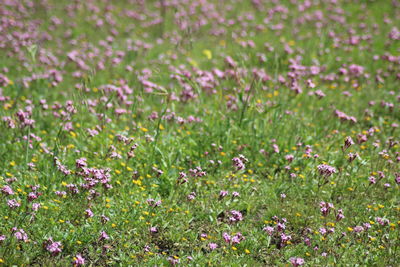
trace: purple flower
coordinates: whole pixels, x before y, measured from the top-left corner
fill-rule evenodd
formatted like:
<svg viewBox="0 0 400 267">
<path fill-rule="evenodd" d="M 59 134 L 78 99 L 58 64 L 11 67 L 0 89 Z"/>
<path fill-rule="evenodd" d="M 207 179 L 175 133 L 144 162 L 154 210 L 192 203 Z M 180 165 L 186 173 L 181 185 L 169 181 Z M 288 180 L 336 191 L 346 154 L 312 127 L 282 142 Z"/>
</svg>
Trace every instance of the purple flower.
<svg viewBox="0 0 400 267">
<path fill-rule="evenodd" d="M 32 203 L 32 209 L 33 211 L 37 211 L 41 206 L 41 204 L 39 203 Z"/>
<path fill-rule="evenodd" d="M 143 250 L 146 252 L 149 252 L 151 248 L 149 245 L 145 245 Z"/>
<path fill-rule="evenodd" d="M 236 168 L 237 171 L 242 170 L 246 169 L 245 168 L 245 165 L 241 158 L 238 157 L 234 157 L 232 160 L 233 164 Z"/>
<path fill-rule="evenodd" d="M 315 95 L 320 99 L 326 96 L 324 92 L 320 90 L 316 90 L 314 93 L 314 95 Z"/>
<path fill-rule="evenodd" d="M 99 241 L 107 240 L 110 239 L 110 238 L 105 231 L 101 231 L 99 238 Z"/>
<path fill-rule="evenodd" d="M 295 157 L 291 154 L 287 155 L 286 154 L 285 158 L 288 162 L 292 162 L 294 158 Z"/>
<path fill-rule="evenodd" d="M 280 152 L 279 148 L 277 144 L 273 144 L 272 146 L 275 153 L 279 153 Z"/>
<path fill-rule="evenodd" d="M 24 230 L 22 229 L 13 228 L 14 234 L 14 235 L 17 239 L 17 240 L 21 241 L 26 242 L 28 241 L 28 237 Z"/>
<path fill-rule="evenodd" d="M 317 167 L 320 174 L 324 176 L 328 177 L 335 173 L 336 173 L 336 169 L 333 167 L 326 164 L 320 164 L 322 165 L 318 165 L 318 167 Z"/>
<path fill-rule="evenodd" d="M 303 258 L 295 257 L 293 257 L 289 259 L 290 263 L 295 267 L 303 265 L 305 262 Z"/>
<path fill-rule="evenodd" d="M 12 200 L 7 200 L 7 205 L 12 209 L 16 209 L 14 208 L 20 207 L 21 204 L 16 200 L 14 199 L 10 199 Z"/>
<path fill-rule="evenodd" d="M 210 250 L 214 250 L 219 246 L 215 243 L 209 243 L 209 245 L 208 245 L 210 249 Z"/>
<path fill-rule="evenodd" d="M 371 228 L 371 224 L 369 223 L 364 223 L 363 226 L 365 230 L 367 230 Z"/>
<path fill-rule="evenodd" d="M 349 73 L 357 77 L 364 73 L 364 67 L 360 66 L 361 65 L 351 64 L 348 69 L 349 69 Z"/>
<path fill-rule="evenodd" d="M 168 261 L 169 261 L 172 266 L 173 264 L 173 266 L 178 264 L 179 263 L 179 259 L 174 257 L 168 257 Z"/>
<path fill-rule="evenodd" d="M 229 194 L 229 192 L 227 191 L 221 190 L 219 194 L 219 198 L 221 199 Z"/>
<path fill-rule="evenodd" d="M 336 216 L 336 220 L 339 221 L 345 218 L 345 216 L 343 214 L 343 210 L 341 209 L 339 209 L 337 215 Z"/>
<path fill-rule="evenodd" d="M 85 211 L 85 215 L 88 219 L 89 218 L 94 216 L 93 212 L 89 209 L 86 209 Z"/>
<path fill-rule="evenodd" d="M 358 153 L 349 153 L 348 156 L 348 161 L 350 162 L 354 161 L 357 157 L 359 157 Z"/>
<path fill-rule="evenodd" d="M 182 184 L 186 183 L 187 182 L 188 182 L 187 174 L 183 172 L 179 172 L 179 176 L 177 180 L 177 183 Z"/>
<path fill-rule="evenodd" d="M 62 250 L 61 248 L 62 246 L 61 242 L 54 242 L 51 237 L 46 241 L 44 243 L 45 249 L 51 253 L 54 256 L 58 255 Z"/>
<path fill-rule="evenodd" d="M 348 115 L 341 111 L 337 110 L 335 110 L 334 113 L 334 115 L 340 119 L 342 121 L 348 121 L 352 123 L 357 123 L 357 119 L 355 117 L 351 116 Z"/>
<path fill-rule="evenodd" d="M 30 202 L 38 198 L 38 194 L 34 192 L 30 192 L 27 197 L 29 202 Z"/>
<path fill-rule="evenodd" d="M 77 254 L 74 258 L 73 262 L 71 263 L 75 266 L 81 266 L 85 264 L 85 259 L 80 255 L 82 254 Z"/>
<path fill-rule="evenodd" d="M 76 168 L 78 169 L 82 169 L 82 168 L 87 166 L 87 161 L 86 163 L 87 159 L 85 158 L 79 158 L 81 159 L 77 159 L 76 162 Z"/>
<path fill-rule="evenodd" d="M 233 216 L 229 217 L 229 221 L 232 222 L 236 222 L 241 221 L 243 220 L 243 216 L 241 212 L 239 211 L 233 210 L 232 209 L 231 214 Z"/>
<path fill-rule="evenodd" d="M 103 224 L 107 223 L 110 219 L 106 216 L 105 215 L 101 215 L 101 218 L 100 219 Z"/>
<path fill-rule="evenodd" d="M 368 179 L 371 185 L 372 184 L 376 184 L 376 180 L 375 177 L 371 176 L 368 178 Z"/>
<path fill-rule="evenodd" d="M 6 195 L 13 195 L 14 193 L 11 187 L 7 185 L 5 185 L 1 190 L 2 193 Z"/>
<path fill-rule="evenodd" d="M 355 228 L 354 226 L 354 230 L 353 228 L 354 232 L 359 233 L 365 230 L 364 229 L 362 226 L 356 226 Z"/>
<path fill-rule="evenodd" d="M 74 193 L 74 195 L 79 193 L 79 190 L 75 184 L 69 184 L 65 186 L 67 187 L 67 188 L 73 195 Z"/>
<path fill-rule="evenodd" d="M 191 192 L 187 197 L 188 200 L 191 201 L 195 199 L 196 197 L 196 193 L 195 192 Z"/>
<path fill-rule="evenodd" d="M 386 225 L 390 224 L 389 223 L 389 220 L 384 218 L 378 217 L 375 218 L 375 219 L 377 223 L 378 223 L 383 226 Z"/>
<path fill-rule="evenodd" d="M 277 225 L 277 230 L 280 231 L 284 231 L 286 229 L 286 225 L 284 223 L 278 222 Z"/>
<path fill-rule="evenodd" d="M 327 216 L 330 212 L 331 209 L 334 209 L 334 205 L 332 203 L 320 202 L 320 208 L 321 208 L 320 210 L 323 216 Z"/>
<path fill-rule="evenodd" d="M 395 182 L 400 185 L 400 174 L 397 174 L 395 178 Z"/>
<path fill-rule="evenodd" d="M 223 236 L 223 240 L 224 239 L 226 243 L 230 243 L 231 239 L 231 237 L 228 233 L 224 232 L 222 236 Z"/>
<path fill-rule="evenodd" d="M 274 229 L 274 228 L 270 226 L 267 226 L 263 228 L 263 232 L 264 231 L 269 235 L 271 236 L 275 230 Z"/>
<path fill-rule="evenodd" d="M 344 146 L 343 149 L 345 150 L 350 147 L 350 146 L 355 144 L 351 137 L 349 136 L 347 136 L 344 142 Z"/>
<path fill-rule="evenodd" d="M 245 239 L 243 235 L 240 232 L 238 233 L 231 238 L 231 243 L 234 244 L 238 244 Z"/>
<path fill-rule="evenodd" d="M 288 244 L 286 243 L 292 239 L 290 235 L 286 235 L 285 233 L 281 233 L 280 237 L 281 239 L 281 244 L 283 245 Z"/>
</svg>

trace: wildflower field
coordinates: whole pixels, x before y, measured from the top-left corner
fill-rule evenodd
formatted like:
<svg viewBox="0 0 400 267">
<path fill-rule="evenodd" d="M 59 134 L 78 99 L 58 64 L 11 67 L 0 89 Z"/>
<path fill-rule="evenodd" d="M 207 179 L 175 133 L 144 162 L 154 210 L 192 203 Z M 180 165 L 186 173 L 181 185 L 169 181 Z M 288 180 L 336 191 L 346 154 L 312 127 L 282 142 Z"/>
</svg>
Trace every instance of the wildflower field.
<svg viewBox="0 0 400 267">
<path fill-rule="evenodd" d="M 400 266 L 400 2 L 393 0 L 49 0 L 0 0 L 0 266 L 365 266 Z"/>
</svg>

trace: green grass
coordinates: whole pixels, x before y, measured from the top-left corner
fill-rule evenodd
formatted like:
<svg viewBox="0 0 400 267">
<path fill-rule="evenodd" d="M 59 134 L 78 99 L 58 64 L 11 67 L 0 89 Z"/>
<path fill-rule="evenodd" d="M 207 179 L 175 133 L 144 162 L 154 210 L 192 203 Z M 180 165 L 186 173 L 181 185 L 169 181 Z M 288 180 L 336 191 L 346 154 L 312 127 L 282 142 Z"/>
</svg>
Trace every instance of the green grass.
<svg viewBox="0 0 400 267">
<path fill-rule="evenodd" d="M 6 237 L 0 244 L 0 266 L 68 266 L 78 253 L 84 257 L 88 266 L 169 266 L 169 256 L 179 260 L 181 266 L 289 266 L 291 257 L 304 258 L 306 266 L 396 266 L 399 255 L 399 185 L 394 181 L 399 174 L 399 129 L 391 124 L 400 124 L 398 64 L 381 59 L 374 61 L 373 56 L 390 55 L 400 57 L 399 40 L 388 40 L 388 34 L 399 21 L 399 11 L 388 1 L 340 1 L 335 5 L 323 0 L 304 11 L 291 1 L 278 1 L 289 9 L 287 14 L 275 13 L 266 24 L 264 20 L 275 4 L 264 0 L 264 11 L 254 7 L 250 1 L 205 1 L 213 6 L 198 3 L 191 9 L 187 3 L 166 7 L 165 24 L 144 25 L 161 14 L 156 1 L 145 1 L 144 9 L 134 1 L 92 1 L 100 10 L 96 18 L 89 2 L 82 1 L 71 18 L 65 8 L 73 1 L 37 1 L 24 13 L 2 2 L 0 8 L 11 12 L 7 17 L 24 23 L 24 27 L 4 27 L 2 37 L 17 31 L 28 33 L 48 33 L 53 39 L 44 41 L 32 36 L 30 45 L 6 43 L 0 54 L 0 71 L 12 81 L 2 87 L 2 95 L 10 98 L 0 103 L 0 117 L 10 116 L 17 126 L 11 129 L 2 120 L 0 135 L 0 187 L 10 185 L 15 195 L 0 194 L 0 234 Z M 304 92 L 297 94 L 277 79 L 280 74 L 289 82 L 287 75 L 296 56 L 302 57 L 298 64 L 309 67 L 314 65 L 322 67 L 322 75 L 337 74 L 341 66 L 355 64 L 363 66 L 369 77 L 350 77 L 348 81 L 339 75 L 332 82 L 319 75 L 300 74 L 299 82 Z M 110 170 L 112 189 L 107 190 L 99 184 L 93 188 L 99 195 L 88 201 L 90 192 L 78 186 L 86 181 L 75 166 L 78 158 L 86 158 L 88 167 Z M 71 75 L 80 68 L 66 57 L 74 49 L 85 55 L 92 53 L 99 55 L 85 61 L 88 67 L 78 79 Z M 291 241 L 282 245 L 276 231 L 271 237 L 262 229 L 267 226 L 277 227 L 274 216 L 287 219 L 285 233 L 291 236 Z M 37 79 L 24 86 L 23 78 L 55 69 L 63 74 L 63 82 L 51 86 L 52 78 Z M 237 74 L 221 78 L 215 77 L 208 89 L 200 83 L 201 71 L 210 73 L 214 69 L 233 71 Z M 35 127 L 22 127 L 15 113 L 31 105 Z M 141 81 L 145 69 L 151 70 L 148 80 L 164 88 L 148 94 Z M 62 252 L 53 256 L 42 244 L 50 237 L 62 243 Z M 315 26 L 316 20 L 299 23 L 298 19 L 318 11 L 323 13 L 321 30 Z M 351 27 L 357 36 L 371 35 L 371 41 L 363 40 L 356 46 L 346 45 Z M 336 167 L 337 172 L 328 178 L 321 177 L 317 168 L 321 163 Z M 246 238 L 238 245 L 224 242 L 223 233 L 234 235 L 239 232 Z M 190 86 L 196 97 L 187 101 L 177 101 L 184 89 L 182 83 Z M 231 160 L 241 154 L 248 159 L 245 170 L 236 170 Z M 357 123 L 343 122 L 334 116 L 335 109 L 357 118 Z M 263 70 L 272 78 L 264 82 L 253 77 L 252 68 Z M 175 19 L 178 13 L 193 11 L 184 17 L 189 28 L 182 30 Z M 128 39 L 153 45 L 148 49 L 129 49 Z M 334 207 L 328 216 L 321 216 L 320 201 L 333 203 Z M 112 35 L 111 30 L 119 31 L 108 44 L 113 56 L 107 57 L 107 50 L 99 42 Z M 61 64 L 44 64 L 40 57 L 50 51 Z M 28 236 L 27 242 L 17 241 L 12 227 L 24 230 Z M 102 90 L 107 85 L 132 89 L 124 91 L 125 101 L 117 92 Z M 26 198 L 34 185 L 40 185 L 38 199 L 31 202 Z M 231 210 L 241 211 L 244 220 L 235 223 L 229 222 Z M 182 84 L 170 76 L 177 72 L 172 67 L 189 72 L 191 77 L 181 76 Z M 128 9 L 147 16 L 142 22 L 125 15 Z M 56 168 L 55 157 L 72 172 L 66 176 Z M 190 177 L 189 172 L 199 166 L 208 174 L 201 177 Z M 227 20 L 243 18 L 250 14 L 255 18 L 228 26 Z M 111 63 L 117 50 L 126 54 L 117 66 Z M 342 147 L 348 135 L 357 143 L 343 152 Z M 177 117 L 202 119 L 198 122 L 179 124 Z M 180 172 L 186 172 L 189 181 L 181 185 L 177 180 Z M 51 30 L 51 17 L 61 18 L 64 22 Z M 67 184 L 77 184 L 80 194 L 70 194 Z M 354 228 L 370 222 L 372 228 L 357 233 Z M 161 207 L 153 207 L 147 204 L 149 198 L 162 201 Z M 307 93 L 321 89 L 326 96 L 320 99 Z M 238 66 L 230 69 L 224 59 L 231 56 Z M 64 117 L 70 99 L 76 111 Z M 12 210 L 6 203 L 12 198 L 21 206 Z M 118 133 L 132 139 L 130 143 L 118 142 Z M 347 158 L 350 152 L 359 154 L 359 158 L 349 163 Z M 384 84 L 375 80 L 375 75 L 386 73 Z M 31 149 L 24 136 L 37 135 L 41 140 L 32 138 Z M 335 14 L 346 19 L 345 24 L 328 17 Z M 324 235 L 318 232 L 322 228 L 334 228 L 334 232 Z M 256 48 L 244 47 L 239 43 L 252 40 Z M 111 239 L 99 241 L 100 231 L 105 231 Z M 317 86 L 313 89 L 307 88 L 305 81 L 310 78 Z M 340 208 L 346 217 L 338 222 L 335 217 Z M 134 143 L 138 145 L 132 158 L 127 154 Z M 95 28 L 96 19 L 104 19 L 104 27 Z M 270 27 L 279 23 L 285 27 L 280 31 L 274 31 Z M 27 24 L 41 20 L 40 26 L 29 29 Z M 87 130 L 97 128 L 100 134 L 91 137 Z M 40 99 L 46 99 L 49 109 L 41 109 Z M 368 135 L 368 142 L 357 142 L 359 135 Z M 377 216 L 389 220 L 387 225 L 379 225 Z M 65 122 L 72 122 L 73 130 L 63 130 Z M 334 32 L 340 43 L 337 47 L 329 32 Z M 393 103 L 393 110 L 381 105 L 381 101 Z M 41 203 L 38 211 L 32 211 L 31 203 Z M 202 18 L 208 23 L 200 28 L 195 25 Z M 225 30 L 218 36 L 212 36 L 210 30 Z M 28 48 L 35 44 L 38 52 L 29 54 Z M 84 215 L 88 208 L 95 214 L 90 219 Z M 68 191 L 65 197 L 56 196 L 55 191 Z M 105 67 L 102 71 L 95 66 L 102 59 Z M 369 184 L 369 176 L 377 177 L 377 184 Z M 115 110 L 122 108 L 128 113 L 117 116 Z M 158 112 L 158 119 L 147 119 L 152 112 Z M 221 190 L 230 191 L 224 199 L 219 196 Z M 101 214 L 110 218 L 109 222 L 101 223 Z M 186 199 L 193 191 L 197 195 L 193 201 Z M 112 151 L 119 153 L 122 158 L 111 158 Z M 217 243 L 218 249 L 211 250 L 208 243 Z M 293 54 L 285 53 L 285 45 L 294 50 Z M 105 24 L 109 15 L 116 25 Z M 285 159 L 288 154 L 295 156 L 292 163 Z M 259 53 L 265 54 L 266 62 L 260 62 Z M 11 176 L 18 179 L 12 184 L 6 182 Z M 278 145 L 280 152 L 274 153 L 272 144 Z M 233 98 L 236 109 L 227 107 Z M 157 227 L 158 233 L 150 233 L 150 227 Z M 107 5 L 113 5 L 107 15 L 105 10 Z M 175 120 L 165 119 L 174 112 Z M 240 197 L 231 197 L 234 191 L 240 193 Z M 311 245 L 305 245 L 304 238 L 309 238 Z M 384 18 L 391 18 L 391 23 L 383 23 Z M 383 172 L 385 177 L 380 180 L 378 172 Z M 313 150 L 306 156 L 306 146 Z M 269 52 L 265 43 L 275 49 Z M 217 23 L 218 18 L 224 18 L 225 22 Z M 353 96 L 342 95 L 348 90 Z M 163 171 L 160 176 L 153 168 Z M 125 70 L 129 64 L 134 71 Z M 71 37 L 63 37 L 70 30 Z M 35 163 L 33 170 L 27 163 Z M 60 108 L 51 108 L 59 102 Z"/>
</svg>

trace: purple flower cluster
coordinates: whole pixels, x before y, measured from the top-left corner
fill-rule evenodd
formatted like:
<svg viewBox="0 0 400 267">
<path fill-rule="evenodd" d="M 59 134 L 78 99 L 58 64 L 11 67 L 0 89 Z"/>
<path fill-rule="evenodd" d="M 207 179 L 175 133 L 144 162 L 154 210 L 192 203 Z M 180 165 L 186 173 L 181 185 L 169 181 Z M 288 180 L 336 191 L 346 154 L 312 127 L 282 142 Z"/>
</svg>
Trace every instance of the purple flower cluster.
<svg viewBox="0 0 400 267">
<path fill-rule="evenodd" d="M 322 165 L 318 165 L 318 167 L 317 167 L 320 174 L 321 175 L 327 177 L 328 177 L 337 172 L 335 168 L 326 164 L 320 164 Z"/>
</svg>

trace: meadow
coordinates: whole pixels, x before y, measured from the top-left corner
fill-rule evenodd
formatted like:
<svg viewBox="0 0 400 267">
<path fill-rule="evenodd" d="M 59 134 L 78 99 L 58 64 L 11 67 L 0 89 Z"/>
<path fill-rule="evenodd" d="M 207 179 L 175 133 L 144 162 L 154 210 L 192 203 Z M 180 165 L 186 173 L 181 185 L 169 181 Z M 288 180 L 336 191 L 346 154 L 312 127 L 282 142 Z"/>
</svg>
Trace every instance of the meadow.
<svg viewBox="0 0 400 267">
<path fill-rule="evenodd" d="M 0 0 L 0 266 L 399 266 L 400 250 L 400 0 L 141 0 Z"/>
</svg>

